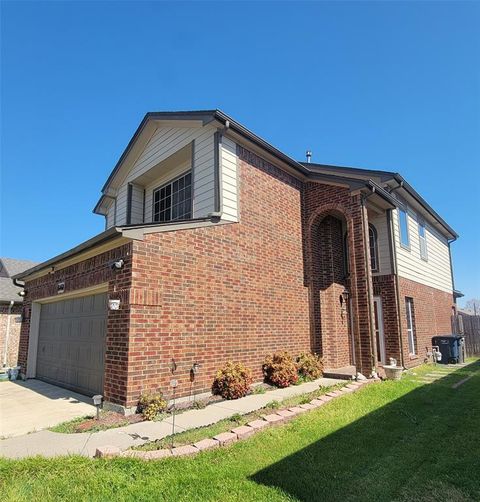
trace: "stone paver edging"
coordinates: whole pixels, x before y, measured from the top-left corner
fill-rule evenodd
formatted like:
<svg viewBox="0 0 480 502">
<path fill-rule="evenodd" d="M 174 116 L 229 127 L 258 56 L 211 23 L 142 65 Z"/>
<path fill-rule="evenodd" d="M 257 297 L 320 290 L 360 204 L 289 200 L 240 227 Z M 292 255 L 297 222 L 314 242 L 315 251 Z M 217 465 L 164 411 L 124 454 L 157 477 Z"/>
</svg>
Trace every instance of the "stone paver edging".
<svg viewBox="0 0 480 502">
<path fill-rule="evenodd" d="M 358 390 L 363 386 L 380 381 L 376 379 L 374 380 L 364 380 L 352 383 L 343 388 L 339 391 L 330 392 L 323 396 L 313 399 L 308 403 L 279 410 L 269 414 L 263 415 L 260 419 L 254 420 L 245 425 L 233 428 L 229 431 L 218 434 L 212 438 L 207 438 L 192 444 L 175 447 L 171 449 L 163 449 L 150 451 L 132 450 L 122 451 L 119 447 L 108 445 L 98 447 L 95 454 L 95 458 L 108 458 L 119 457 L 136 458 L 144 460 L 156 460 L 176 456 L 184 456 L 195 455 L 202 451 L 214 448 L 223 447 L 231 444 L 237 441 L 247 439 L 257 432 L 265 428 L 285 423 L 300 414 L 316 409 L 330 401 L 341 397 L 350 393 Z"/>
</svg>

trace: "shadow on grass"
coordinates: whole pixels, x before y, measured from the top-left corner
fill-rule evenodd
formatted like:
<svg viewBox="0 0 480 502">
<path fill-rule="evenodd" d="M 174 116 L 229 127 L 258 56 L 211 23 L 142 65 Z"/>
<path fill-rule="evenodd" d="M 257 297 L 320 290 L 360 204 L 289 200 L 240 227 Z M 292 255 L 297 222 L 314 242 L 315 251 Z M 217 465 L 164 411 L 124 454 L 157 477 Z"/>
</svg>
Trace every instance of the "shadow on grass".
<svg viewBox="0 0 480 502">
<path fill-rule="evenodd" d="M 327 501 L 376 500 L 429 501 L 440 500 L 457 501 L 480 500 L 480 365 L 477 361 L 431 383 L 419 387 L 412 381 L 412 390 L 401 397 L 253 475 L 249 478 L 259 484 L 280 489 L 288 496 L 304 501 L 323 500 Z M 455 390 L 451 385 L 471 375 L 470 379 Z M 388 393 L 394 383 L 384 383 L 382 391 Z M 375 389 L 366 389 L 362 392 L 368 393 Z"/>
</svg>

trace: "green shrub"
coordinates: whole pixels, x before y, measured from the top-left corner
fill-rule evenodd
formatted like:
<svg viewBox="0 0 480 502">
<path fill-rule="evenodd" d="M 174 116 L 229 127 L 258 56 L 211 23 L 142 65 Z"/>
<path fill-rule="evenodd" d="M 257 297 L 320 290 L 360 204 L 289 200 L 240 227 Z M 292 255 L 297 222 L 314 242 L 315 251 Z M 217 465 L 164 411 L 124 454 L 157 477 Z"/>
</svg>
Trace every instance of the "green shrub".
<svg viewBox="0 0 480 502">
<path fill-rule="evenodd" d="M 137 412 L 142 414 L 145 420 L 154 420 L 158 414 L 166 410 L 167 406 L 167 401 L 163 398 L 163 394 L 160 392 L 155 392 L 147 391 L 142 393 L 139 399 L 137 407 Z"/>
<path fill-rule="evenodd" d="M 313 380 L 321 377 L 323 370 L 323 363 L 321 358 L 317 355 L 306 352 L 300 354 L 297 358 L 297 370 L 300 378 L 305 381 Z"/>
<path fill-rule="evenodd" d="M 297 369 L 294 361 L 291 355 L 286 351 L 281 352 L 277 352 L 270 356 L 267 356 L 262 367 L 265 378 L 269 383 L 282 388 L 296 383 L 298 379 Z"/>
<path fill-rule="evenodd" d="M 232 362 L 228 361 L 222 368 L 217 371 L 212 387 L 212 394 L 219 395 L 226 399 L 235 399 L 243 397 L 247 394 L 253 381 L 252 375 L 252 371 L 240 362 Z"/>
<path fill-rule="evenodd" d="M 281 405 L 279 401 L 274 400 L 269 402 L 263 407 L 266 409 L 279 409 Z"/>
</svg>

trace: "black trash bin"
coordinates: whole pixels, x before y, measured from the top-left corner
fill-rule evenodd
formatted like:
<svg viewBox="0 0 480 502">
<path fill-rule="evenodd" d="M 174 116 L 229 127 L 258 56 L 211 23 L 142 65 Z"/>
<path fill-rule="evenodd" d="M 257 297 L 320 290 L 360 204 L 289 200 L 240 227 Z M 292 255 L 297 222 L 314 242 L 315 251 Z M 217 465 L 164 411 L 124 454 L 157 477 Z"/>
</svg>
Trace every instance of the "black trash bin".
<svg viewBox="0 0 480 502">
<path fill-rule="evenodd" d="M 464 362 L 464 357 L 463 346 L 464 340 L 462 336 L 456 335 L 443 335 L 439 336 L 432 337 L 432 346 L 438 346 L 443 359 L 438 363 L 445 364 L 456 364 Z"/>
</svg>

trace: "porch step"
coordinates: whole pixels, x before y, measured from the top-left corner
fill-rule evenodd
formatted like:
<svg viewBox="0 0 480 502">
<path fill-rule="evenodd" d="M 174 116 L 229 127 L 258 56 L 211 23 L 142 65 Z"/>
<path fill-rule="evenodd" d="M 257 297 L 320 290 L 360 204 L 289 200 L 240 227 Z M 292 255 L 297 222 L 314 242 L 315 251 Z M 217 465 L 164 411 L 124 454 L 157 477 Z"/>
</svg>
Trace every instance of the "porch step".
<svg viewBox="0 0 480 502">
<path fill-rule="evenodd" d="M 325 369 L 323 372 L 323 376 L 326 378 L 332 378 L 346 380 L 350 380 L 355 379 L 356 373 L 356 366 L 346 366 L 341 368 L 331 369 Z"/>
</svg>

